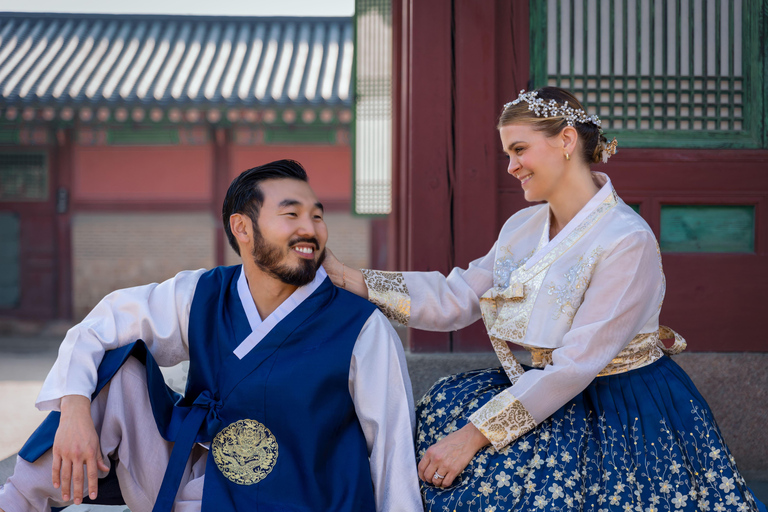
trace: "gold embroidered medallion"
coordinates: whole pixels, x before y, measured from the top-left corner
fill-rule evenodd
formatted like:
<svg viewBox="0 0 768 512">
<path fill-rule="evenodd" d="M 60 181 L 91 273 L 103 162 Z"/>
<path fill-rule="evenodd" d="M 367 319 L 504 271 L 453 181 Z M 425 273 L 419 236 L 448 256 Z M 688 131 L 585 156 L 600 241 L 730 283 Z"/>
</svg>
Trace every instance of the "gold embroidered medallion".
<svg viewBox="0 0 768 512">
<path fill-rule="evenodd" d="M 219 432 L 215 437 L 211 445 L 215 463 L 224 476 L 232 482 L 243 485 L 250 485 L 261 481 L 271 472 L 275 465 L 278 457 L 278 444 L 272 432 L 260 422 L 248 419 L 244 419 L 231 424 Z"/>
</svg>

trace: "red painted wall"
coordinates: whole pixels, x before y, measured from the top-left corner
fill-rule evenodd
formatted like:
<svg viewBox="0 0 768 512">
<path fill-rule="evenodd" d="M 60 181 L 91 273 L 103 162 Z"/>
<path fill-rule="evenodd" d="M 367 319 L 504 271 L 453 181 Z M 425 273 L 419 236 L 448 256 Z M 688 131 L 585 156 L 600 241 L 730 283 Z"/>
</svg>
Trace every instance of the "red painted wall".
<svg viewBox="0 0 768 512">
<path fill-rule="evenodd" d="M 213 155 L 211 146 L 115 147 L 90 147 L 76 146 L 74 153 L 73 199 L 77 201 L 96 202 L 112 202 L 131 201 L 150 202 L 159 201 L 175 203 L 182 202 L 208 202 L 211 198 Z"/>
<path fill-rule="evenodd" d="M 281 159 L 292 159 L 301 163 L 307 171 L 310 184 L 318 197 L 322 201 L 329 202 L 347 203 L 351 200 L 352 188 L 352 161 L 351 148 L 347 146 L 266 146 L 251 147 L 237 146 L 232 148 L 230 172 L 232 179 L 247 169 L 273 161 Z"/>
</svg>

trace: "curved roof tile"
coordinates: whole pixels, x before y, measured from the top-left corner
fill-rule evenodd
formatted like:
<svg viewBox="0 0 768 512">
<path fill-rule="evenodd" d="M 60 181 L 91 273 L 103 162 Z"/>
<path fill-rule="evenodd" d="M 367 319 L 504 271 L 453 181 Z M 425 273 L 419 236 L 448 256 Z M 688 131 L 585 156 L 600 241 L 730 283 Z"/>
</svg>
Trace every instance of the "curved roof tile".
<svg viewBox="0 0 768 512">
<path fill-rule="evenodd" d="M 352 57 L 354 52 L 352 22 L 351 18 L 241 18 L 227 17 L 25 14 L 3 13 L 0 17 L 0 103 L 24 105 L 154 105 L 181 104 L 195 105 L 236 104 L 240 105 L 295 104 L 351 104 Z"/>
</svg>

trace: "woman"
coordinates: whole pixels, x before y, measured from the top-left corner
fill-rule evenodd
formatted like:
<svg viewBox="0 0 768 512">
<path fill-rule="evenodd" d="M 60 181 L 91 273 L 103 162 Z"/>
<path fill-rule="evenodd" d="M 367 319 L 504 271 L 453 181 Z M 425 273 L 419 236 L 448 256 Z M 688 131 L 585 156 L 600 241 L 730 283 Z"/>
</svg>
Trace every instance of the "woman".
<svg viewBox="0 0 768 512">
<path fill-rule="evenodd" d="M 427 511 L 569 510 L 654 512 L 658 510 L 751 511 L 758 507 L 725 444 L 708 407 L 686 374 L 667 355 L 683 351 L 686 341 L 657 322 L 666 287 L 657 242 L 646 222 L 618 198 L 607 176 L 589 169 L 615 152 L 616 140 L 608 144 L 596 116 L 589 116 L 575 97 L 562 89 L 547 87 L 521 95 L 504 107 L 498 125 L 503 148 L 509 157 L 508 173 L 519 180 L 527 201 L 544 203 L 519 211 L 507 221 L 490 253 L 445 277 L 437 273 L 356 271 L 330 256 L 325 267 L 335 283 L 375 302 L 391 318 L 420 329 L 445 331 L 459 329 L 482 317 L 502 368 L 472 371 L 439 380 L 417 406 L 419 470 Z M 511 353 L 510 342 L 531 351 L 533 368 L 523 369 Z M 659 338 L 675 338 L 669 350 Z"/>
</svg>

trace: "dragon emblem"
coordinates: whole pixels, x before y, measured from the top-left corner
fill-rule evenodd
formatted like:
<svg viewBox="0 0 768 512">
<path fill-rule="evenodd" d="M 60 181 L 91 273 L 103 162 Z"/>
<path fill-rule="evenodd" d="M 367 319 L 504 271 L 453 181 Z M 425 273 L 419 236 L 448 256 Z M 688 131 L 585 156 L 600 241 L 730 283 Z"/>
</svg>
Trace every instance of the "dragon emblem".
<svg viewBox="0 0 768 512">
<path fill-rule="evenodd" d="M 264 479 L 275 466 L 278 456 L 278 444 L 272 432 L 260 422 L 254 420 L 247 419 L 234 422 L 219 432 L 215 437 L 211 446 L 215 463 L 224 476 L 232 482 L 243 485 L 251 485 Z"/>
</svg>

